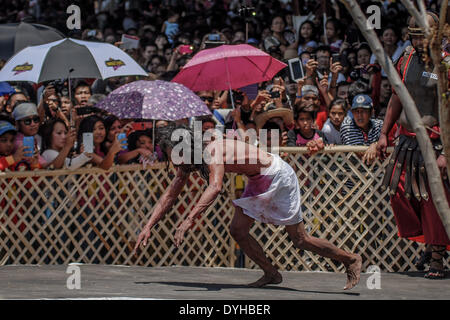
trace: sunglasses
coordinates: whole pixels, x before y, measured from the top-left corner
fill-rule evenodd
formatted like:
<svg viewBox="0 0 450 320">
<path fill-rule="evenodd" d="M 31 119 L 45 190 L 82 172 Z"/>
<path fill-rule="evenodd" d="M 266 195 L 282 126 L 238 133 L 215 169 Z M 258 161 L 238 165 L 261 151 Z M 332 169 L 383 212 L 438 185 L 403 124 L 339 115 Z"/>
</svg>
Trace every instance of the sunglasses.
<svg viewBox="0 0 450 320">
<path fill-rule="evenodd" d="M 40 123 L 40 118 L 36 116 L 37 117 L 29 118 L 21 121 L 24 123 L 24 124 L 28 126 L 29 124 L 30 126 L 32 122 L 36 123 Z"/>
<path fill-rule="evenodd" d="M 214 100 L 214 98 L 212 97 L 201 97 L 200 96 L 201 100 L 211 102 L 215 101 Z"/>
</svg>

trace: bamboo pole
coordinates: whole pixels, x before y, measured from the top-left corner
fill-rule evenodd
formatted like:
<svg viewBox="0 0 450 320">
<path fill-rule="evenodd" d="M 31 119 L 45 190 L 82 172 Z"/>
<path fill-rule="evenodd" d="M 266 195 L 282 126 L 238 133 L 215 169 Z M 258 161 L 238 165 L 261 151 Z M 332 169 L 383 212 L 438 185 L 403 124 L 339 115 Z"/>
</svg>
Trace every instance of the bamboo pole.
<svg viewBox="0 0 450 320">
<path fill-rule="evenodd" d="M 441 127 L 441 141 L 443 145 L 445 155 L 447 164 L 447 173 L 450 174 L 450 107 L 449 103 L 450 95 L 448 89 L 448 66 L 442 61 L 441 48 L 441 43 L 445 33 L 450 34 L 450 27 L 446 22 L 446 18 L 448 7 L 448 0 L 444 0 L 441 5 L 441 9 L 439 21 L 440 21 L 438 30 L 434 34 L 430 42 L 431 50 L 431 57 L 434 65 L 437 66 L 438 77 L 439 111 L 439 116 Z"/>
<path fill-rule="evenodd" d="M 385 52 L 374 30 L 368 29 L 366 22 L 367 20 L 358 4 L 355 0 L 341 0 L 351 15 L 366 39 L 377 59 L 387 75 L 391 84 L 395 90 L 402 104 L 407 117 L 416 135 L 425 163 L 428 178 L 429 186 L 435 206 L 441 219 L 447 234 L 450 238 L 450 210 L 439 170 L 436 162 L 434 150 L 414 101 L 405 86 L 402 82 L 392 62 Z"/>
</svg>

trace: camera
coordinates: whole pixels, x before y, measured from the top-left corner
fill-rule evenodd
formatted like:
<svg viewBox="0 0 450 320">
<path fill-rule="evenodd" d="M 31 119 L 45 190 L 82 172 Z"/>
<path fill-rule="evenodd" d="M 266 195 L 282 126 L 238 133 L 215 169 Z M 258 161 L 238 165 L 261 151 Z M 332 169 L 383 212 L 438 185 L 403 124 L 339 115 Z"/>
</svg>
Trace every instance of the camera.
<svg viewBox="0 0 450 320">
<path fill-rule="evenodd" d="M 254 7 L 241 6 L 241 7 L 238 11 L 240 17 L 247 19 L 251 18 L 256 16 L 256 12 Z"/>
<path fill-rule="evenodd" d="M 182 45 L 181 47 L 180 45 L 178 52 L 179 50 L 179 53 L 183 55 L 186 54 L 192 54 L 193 52 L 193 46 L 189 45 Z"/>
<path fill-rule="evenodd" d="M 278 91 L 272 91 L 271 90 L 270 95 L 272 99 L 277 98 L 281 97 L 280 96 L 280 92 Z"/>
<path fill-rule="evenodd" d="M 351 71 L 349 75 L 352 80 L 355 81 L 359 79 L 360 77 L 360 71 L 356 69 L 355 69 Z"/>
<path fill-rule="evenodd" d="M 81 107 L 76 109 L 77 116 L 78 115 L 86 115 L 94 113 L 98 113 L 102 111 L 102 110 L 96 107 L 91 106 L 87 106 L 85 107 Z"/>
<path fill-rule="evenodd" d="M 49 85 L 53 86 L 55 88 L 56 92 L 60 93 L 64 90 L 67 90 L 64 84 L 65 82 L 66 81 L 59 79 L 61 80 L 56 80 L 49 82 L 48 86 Z"/>
<path fill-rule="evenodd" d="M 235 91 L 233 91 L 233 96 L 235 101 L 240 104 L 241 103 L 243 102 L 244 98 L 243 94 L 239 92 Z"/>
</svg>

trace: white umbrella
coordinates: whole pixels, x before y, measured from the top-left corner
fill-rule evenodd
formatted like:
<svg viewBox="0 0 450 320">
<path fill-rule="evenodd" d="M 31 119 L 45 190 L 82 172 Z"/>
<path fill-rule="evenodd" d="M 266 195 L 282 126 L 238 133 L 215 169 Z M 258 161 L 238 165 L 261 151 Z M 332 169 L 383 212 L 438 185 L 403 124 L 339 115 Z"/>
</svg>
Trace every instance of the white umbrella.
<svg viewBox="0 0 450 320">
<path fill-rule="evenodd" d="M 148 76 L 143 68 L 126 53 L 120 49 L 108 43 L 85 41 L 76 40 L 76 39 L 68 38 L 41 45 L 28 47 L 15 54 L 4 66 L 0 72 L 0 81 L 27 81 L 37 83 L 45 81 L 67 78 L 99 78 L 104 79 L 112 77 L 137 75 Z"/>
</svg>

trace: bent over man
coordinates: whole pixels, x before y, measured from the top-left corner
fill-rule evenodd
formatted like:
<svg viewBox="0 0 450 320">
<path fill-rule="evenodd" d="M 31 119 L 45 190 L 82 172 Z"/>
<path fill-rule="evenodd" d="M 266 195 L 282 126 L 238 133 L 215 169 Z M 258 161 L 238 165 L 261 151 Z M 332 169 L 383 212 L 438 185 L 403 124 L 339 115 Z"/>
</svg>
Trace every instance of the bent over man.
<svg viewBox="0 0 450 320">
<path fill-rule="evenodd" d="M 265 255 L 262 248 L 248 232 L 255 220 L 276 225 L 285 225 L 289 236 L 296 248 L 310 251 L 343 263 L 346 269 L 347 277 L 347 283 L 344 289 L 351 289 L 359 282 L 362 262 L 360 255 L 348 253 L 336 247 L 327 241 L 310 236 L 306 233 L 302 217 L 298 179 L 293 169 L 277 155 L 268 153 L 254 146 L 238 140 L 222 139 L 217 139 L 205 146 L 207 156 L 202 157 L 202 164 L 179 163 L 175 166 L 177 170 L 175 179 L 156 205 L 150 219 L 139 236 L 135 248 L 135 253 L 141 243 L 145 246 L 150 236 L 152 227 L 170 210 L 188 179 L 190 173 L 197 170 L 210 183 L 196 205 L 177 229 L 175 236 L 175 243 L 177 247 L 183 242 L 186 231 L 193 226 L 196 219 L 212 205 L 222 188 L 224 173 L 235 173 L 248 176 L 249 182 L 241 198 L 234 201 L 237 209 L 231 223 L 230 232 L 246 255 L 262 268 L 264 275 L 258 280 L 249 285 L 253 287 L 261 287 L 268 284 L 277 284 L 282 282 L 282 276 Z M 173 162 L 172 151 L 180 141 L 171 141 L 172 133 L 177 127 L 169 126 L 158 130 L 156 141 L 169 160 Z M 186 132 L 193 137 L 192 131 L 188 127 L 183 127 Z"/>
</svg>

